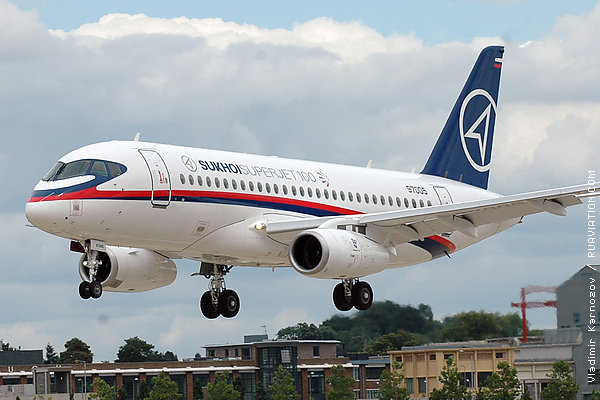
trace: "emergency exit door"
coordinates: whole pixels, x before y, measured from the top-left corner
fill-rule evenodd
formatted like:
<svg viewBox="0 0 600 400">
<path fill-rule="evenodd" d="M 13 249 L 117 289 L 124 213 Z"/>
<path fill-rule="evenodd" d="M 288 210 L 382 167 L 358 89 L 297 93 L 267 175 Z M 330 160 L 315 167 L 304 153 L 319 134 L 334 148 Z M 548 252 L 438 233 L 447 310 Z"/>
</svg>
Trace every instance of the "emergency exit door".
<svg viewBox="0 0 600 400">
<path fill-rule="evenodd" d="M 435 186 L 434 185 L 434 189 L 439 199 L 441 205 L 445 205 L 452 204 L 452 200 L 450 195 L 448 191 L 445 187 Z"/>
<path fill-rule="evenodd" d="M 153 206 L 160 207 L 165 207 L 170 204 L 171 192 L 171 185 L 169 173 L 165 163 L 159 153 L 153 150 L 139 150 L 147 165 L 150 173 L 152 189 L 151 202 Z"/>
</svg>

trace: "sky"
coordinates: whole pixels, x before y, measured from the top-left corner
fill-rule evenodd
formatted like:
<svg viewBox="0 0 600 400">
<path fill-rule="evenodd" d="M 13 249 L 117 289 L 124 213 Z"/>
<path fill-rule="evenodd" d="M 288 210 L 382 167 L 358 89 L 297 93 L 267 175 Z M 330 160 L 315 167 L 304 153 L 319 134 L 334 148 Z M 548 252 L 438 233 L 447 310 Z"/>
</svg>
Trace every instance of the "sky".
<svg viewBox="0 0 600 400">
<path fill-rule="evenodd" d="M 0 339 L 25 349 L 39 349 L 50 343 L 60 352 L 68 338 L 79 337 L 91 346 L 95 361 L 112 361 L 124 339 L 138 335 L 161 351 L 171 350 L 183 358 L 192 357 L 207 344 L 241 342 L 244 334 L 268 333 L 273 338 L 279 329 L 300 322 L 319 323 L 336 313 L 330 297 L 335 281 L 309 279 L 290 269 L 235 268 L 227 277 L 227 286 L 238 291 L 242 304 L 237 318 L 206 321 L 198 309 L 198 299 L 207 287 L 206 279 L 189 276 L 199 268 L 197 263 L 178 259 L 178 277 L 171 286 L 140 294 L 105 293 L 99 301 L 82 301 L 78 295 L 78 254 L 68 252 L 68 241 L 27 226 L 23 208 L 35 184 L 60 156 L 86 144 L 115 139 L 131 139 L 140 131 L 142 140 L 357 165 L 373 160 L 374 168 L 420 171 L 480 50 L 491 43 L 505 46 L 490 185 L 490 191 L 507 194 L 585 183 L 590 170 L 600 173 L 597 152 L 600 145 L 600 41 L 600 5 L 591 1 L 470 0 L 406 2 L 314 1 L 303 2 L 107 1 L 0 1 L 0 112 L 2 145 L 0 149 L 0 233 L 0 291 L 3 300 Z M 437 319 L 462 311 L 509 312 L 523 285 L 559 285 L 587 263 L 598 263 L 586 255 L 586 207 L 571 207 L 566 218 L 547 214 L 527 217 L 524 223 L 452 256 L 423 265 L 385 271 L 368 278 L 377 300 L 391 300 L 401 304 L 430 304 Z M 554 309 L 531 310 L 528 315 L 533 328 L 553 328 L 556 322 Z"/>
</svg>

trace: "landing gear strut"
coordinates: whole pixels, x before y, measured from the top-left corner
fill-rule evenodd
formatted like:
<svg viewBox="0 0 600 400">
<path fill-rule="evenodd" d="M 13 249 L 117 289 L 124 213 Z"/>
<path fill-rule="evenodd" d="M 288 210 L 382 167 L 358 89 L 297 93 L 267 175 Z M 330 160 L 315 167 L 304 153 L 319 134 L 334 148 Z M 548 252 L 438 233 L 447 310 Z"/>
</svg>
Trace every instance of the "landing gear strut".
<svg viewBox="0 0 600 400">
<path fill-rule="evenodd" d="M 83 266 L 89 270 L 89 280 L 81 282 L 79 286 L 79 294 L 82 299 L 89 299 L 90 297 L 96 299 L 101 297 L 103 290 L 101 283 L 96 279 L 99 267 L 103 264 L 99 257 L 98 250 L 92 250 L 90 242 L 89 240 L 85 242 L 84 247 L 86 258 L 83 262 Z"/>
<path fill-rule="evenodd" d="M 373 292 L 370 286 L 367 282 L 360 281 L 357 279 L 344 279 L 343 281 L 335 286 L 333 293 L 333 302 L 337 309 L 341 311 L 349 311 L 353 306 L 358 310 L 366 310 L 371 306 L 373 299 Z"/>
<path fill-rule="evenodd" d="M 210 280 L 210 289 L 203 294 L 200 300 L 200 308 L 203 315 L 209 319 L 214 319 L 221 315 L 226 318 L 232 318 L 238 314 L 240 307 L 240 301 L 236 292 L 225 288 L 224 276 L 231 270 L 232 266 L 228 266 L 203 262 L 198 273 L 193 274 L 192 276 L 202 275 Z"/>
</svg>

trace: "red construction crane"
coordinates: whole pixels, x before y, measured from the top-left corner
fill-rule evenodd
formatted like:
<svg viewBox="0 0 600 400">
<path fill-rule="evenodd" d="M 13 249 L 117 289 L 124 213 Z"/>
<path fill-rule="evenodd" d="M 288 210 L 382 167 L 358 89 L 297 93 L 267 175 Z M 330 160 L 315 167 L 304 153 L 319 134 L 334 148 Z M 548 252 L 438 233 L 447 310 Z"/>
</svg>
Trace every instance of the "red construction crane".
<svg viewBox="0 0 600 400">
<path fill-rule="evenodd" d="M 523 329 L 523 343 L 527 343 L 527 330 L 526 309 L 538 308 L 545 307 L 552 307 L 556 308 L 556 300 L 538 301 L 531 301 L 527 302 L 526 297 L 528 294 L 542 292 L 555 293 L 556 289 L 556 286 L 539 286 L 534 285 L 521 288 L 521 303 L 511 303 L 511 307 L 519 308 L 521 309 Z"/>
</svg>

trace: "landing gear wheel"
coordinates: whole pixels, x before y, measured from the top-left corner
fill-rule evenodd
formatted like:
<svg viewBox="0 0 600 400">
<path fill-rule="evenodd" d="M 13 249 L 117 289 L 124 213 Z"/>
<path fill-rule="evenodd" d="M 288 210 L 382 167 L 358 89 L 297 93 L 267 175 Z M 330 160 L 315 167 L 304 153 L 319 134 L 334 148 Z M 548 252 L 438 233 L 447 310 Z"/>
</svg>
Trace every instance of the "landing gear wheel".
<svg viewBox="0 0 600 400">
<path fill-rule="evenodd" d="M 222 316 L 226 318 L 231 318 L 237 315 L 239 311 L 240 307 L 240 303 L 239 298 L 236 292 L 232 290 L 223 290 L 219 296 L 219 310 Z"/>
<path fill-rule="evenodd" d="M 91 296 L 91 286 L 89 282 L 84 281 L 80 283 L 79 288 L 79 294 L 82 299 L 89 299 Z"/>
<path fill-rule="evenodd" d="M 103 289 L 101 283 L 95 280 L 90 284 L 90 294 L 92 298 L 96 299 L 100 298 L 103 292 Z"/>
<path fill-rule="evenodd" d="M 215 307 L 212 301 L 212 296 L 210 291 L 206 291 L 202 296 L 200 302 L 200 308 L 202 313 L 205 317 L 209 319 L 213 319 L 217 318 L 220 314 L 218 307 Z"/>
<path fill-rule="evenodd" d="M 347 299 L 344 288 L 344 282 L 337 284 L 334 289 L 333 294 L 333 301 L 336 308 L 340 311 L 349 311 L 353 305 L 351 300 Z"/>
<path fill-rule="evenodd" d="M 352 302 L 354 306 L 357 310 L 364 310 L 368 309 L 371 305 L 373 300 L 373 293 L 371 288 L 369 284 L 366 282 L 357 281 L 353 286 L 352 291 Z"/>
</svg>

